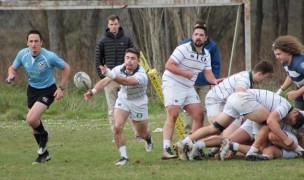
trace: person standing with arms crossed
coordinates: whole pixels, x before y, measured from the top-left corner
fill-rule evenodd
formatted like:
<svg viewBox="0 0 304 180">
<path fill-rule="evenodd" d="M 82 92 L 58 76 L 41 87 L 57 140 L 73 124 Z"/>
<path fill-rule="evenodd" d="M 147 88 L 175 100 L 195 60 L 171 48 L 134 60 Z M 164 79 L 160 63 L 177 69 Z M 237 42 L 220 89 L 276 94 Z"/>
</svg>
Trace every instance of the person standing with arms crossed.
<svg viewBox="0 0 304 180">
<path fill-rule="evenodd" d="M 124 30 L 120 25 L 120 18 L 116 15 L 110 15 L 107 20 L 108 20 L 108 27 L 105 31 L 105 35 L 98 43 L 96 47 L 96 54 L 95 58 L 96 64 L 96 69 L 100 78 L 102 79 L 105 77 L 102 73 L 99 67 L 100 65 L 104 66 L 105 65 L 110 69 L 114 68 L 115 66 L 120 65 L 124 63 L 124 59 L 125 51 L 129 48 L 133 47 L 133 43 L 131 39 L 124 34 Z M 108 109 L 108 117 L 110 125 L 112 132 L 114 132 L 114 119 L 113 115 L 114 111 L 114 106 L 120 89 L 120 85 L 117 82 L 113 81 L 104 88 Z"/>
<path fill-rule="evenodd" d="M 45 162 L 51 159 L 49 152 L 47 149 L 48 133 L 45 129 L 42 122 L 42 115 L 55 100 L 59 100 L 63 98 L 63 92 L 70 73 L 70 66 L 53 52 L 49 51 L 42 47 L 42 36 L 40 32 L 36 30 L 30 30 L 27 35 L 27 48 L 22 49 L 17 55 L 13 63 L 8 70 L 8 76 L 6 80 L 9 84 L 13 82 L 17 74 L 18 69 L 23 66 L 27 74 L 28 79 L 27 96 L 28 109 L 29 109 L 26 119 L 27 122 L 33 131 L 34 136 L 38 145 L 38 157 L 32 164 L 37 164 Z M 60 84 L 57 88 L 54 72 L 55 67 L 62 71 L 62 75 Z"/>
<path fill-rule="evenodd" d="M 193 132 L 203 126 L 204 114 L 202 109 L 200 100 L 193 86 L 199 73 L 203 71 L 206 78 L 211 84 L 216 84 L 222 80 L 220 80 L 215 78 L 212 71 L 210 55 L 208 51 L 202 47 L 205 42 L 207 31 L 206 27 L 202 26 L 197 26 L 193 28 L 192 41 L 181 45 L 176 48 L 168 60 L 165 66 L 165 71 L 162 77 L 162 86 L 167 116 L 163 131 L 163 154 L 162 159 L 170 159 L 178 157 L 172 152 L 171 146 L 171 142 L 174 131 L 175 123 L 181 109 L 184 109 L 193 119 L 192 133 Z"/>
<path fill-rule="evenodd" d="M 220 68 L 221 68 L 219 52 L 217 44 L 212 40 L 208 37 L 208 34 L 206 34 L 206 40 L 204 44 L 204 48 L 207 49 L 210 54 L 212 71 L 214 75 L 217 80 L 220 76 Z M 205 103 L 205 97 L 208 92 L 211 88 L 211 84 L 207 81 L 203 73 L 201 72 L 200 72 L 195 82 L 194 87 L 201 100 L 202 105 L 204 113 L 206 113 Z M 185 137 L 191 134 L 192 121 L 193 121 L 191 117 L 187 112 L 183 120 L 185 133 Z M 201 20 L 197 20 L 199 21 L 196 21 L 195 26 L 204 26 L 207 30 L 207 26 L 205 22 Z M 181 43 L 183 44 L 191 41 L 191 38 L 187 38 Z"/>
</svg>

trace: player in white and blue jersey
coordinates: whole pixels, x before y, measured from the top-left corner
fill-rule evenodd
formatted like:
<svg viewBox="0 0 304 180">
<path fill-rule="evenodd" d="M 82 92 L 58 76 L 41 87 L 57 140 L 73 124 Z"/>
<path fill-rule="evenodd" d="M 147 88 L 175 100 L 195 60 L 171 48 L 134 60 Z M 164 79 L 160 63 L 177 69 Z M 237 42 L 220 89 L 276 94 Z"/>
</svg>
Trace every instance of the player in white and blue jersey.
<svg viewBox="0 0 304 180">
<path fill-rule="evenodd" d="M 197 26 L 193 28 L 192 41 L 181 45 L 176 48 L 168 60 L 165 66 L 165 71 L 162 77 L 162 87 L 167 115 L 163 130 L 163 154 L 162 159 L 167 159 L 176 158 L 176 155 L 172 152 L 171 143 L 175 125 L 175 123 L 181 109 L 183 109 L 193 118 L 192 132 L 202 127 L 204 116 L 199 97 L 193 86 L 199 73 L 203 71 L 206 78 L 211 84 L 216 84 L 220 81 L 214 78 L 211 66 L 211 61 L 209 52 L 203 48 L 204 43 L 206 40 L 206 27 L 202 26 Z"/>
<path fill-rule="evenodd" d="M 304 47 L 302 43 L 295 37 L 288 35 L 284 35 L 286 36 L 281 36 L 276 39 L 272 45 L 272 49 L 276 58 L 280 61 L 288 75 L 285 80 L 285 81 L 277 93 L 280 94 L 285 90 L 293 83 L 295 87 L 295 90 L 290 90 L 287 94 L 289 100 L 295 100 L 294 106 L 300 109 L 304 109 L 304 53 Z"/>
<path fill-rule="evenodd" d="M 32 163 L 42 163 L 51 159 L 47 149 L 48 133 L 44 128 L 42 121 L 42 115 L 51 104 L 53 103 L 54 99 L 59 100 L 63 97 L 63 91 L 70 72 L 70 66 L 53 52 L 49 51 L 42 47 L 42 37 L 40 32 L 36 30 L 30 30 L 27 36 L 27 44 L 28 48 L 22 49 L 17 55 L 12 65 L 9 67 L 8 72 L 7 83 L 11 83 L 16 77 L 17 71 L 20 67 L 24 68 L 27 74 L 28 81 L 27 96 L 28 109 L 29 109 L 26 119 L 29 126 L 33 129 L 33 133 L 39 147 L 38 150 L 38 158 Z M 56 81 L 54 73 L 55 68 L 62 70 L 62 76 L 58 89 L 56 85 Z"/>
<path fill-rule="evenodd" d="M 145 140 L 145 147 L 147 152 L 152 151 L 153 146 L 153 142 L 152 137 L 148 131 L 148 98 L 146 92 L 148 82 L 148 78 L 145 70 L 139 65 L 140 57 L 140 52 L 134 48 L 130 48 L 126 50 L 124 64 L 115 67 L 111 70 L 105 66 L 100 66 L 102 74 L 106 77 L 101 80 L 97 82 L 93 89 L 84 94 L 84 98 L 87 100 L 91 99 L 95 93 L 102 89 L 106 86 L 113 81 L 119 83 L 121 87 L 118 93 L 118 97 L 115 104 L 114 113 L 114 137 L 116 145 L 119 150 L 121 157 L 115 165 L 119 166 L 127 164 L 128 160 L 126 145 L 126 140 L 124 134 L 124 125 L 129 116 L 131 118 L 135 129 L 139 137 Z"/>
</svg>

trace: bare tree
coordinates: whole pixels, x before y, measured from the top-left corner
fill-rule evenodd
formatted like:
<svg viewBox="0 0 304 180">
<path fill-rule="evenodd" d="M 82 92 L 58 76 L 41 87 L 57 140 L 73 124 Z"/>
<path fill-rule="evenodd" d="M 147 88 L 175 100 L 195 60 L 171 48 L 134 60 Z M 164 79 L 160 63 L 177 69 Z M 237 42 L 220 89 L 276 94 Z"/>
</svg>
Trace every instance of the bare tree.
<svg viewBox="0 0 304 180">
<path fill-rule="evenodd" d="M 280 26 L 279 35 L 286 35 L 288 31 L 288 14 L 289 4 L 289 0 L 278 0 L 278 8 L 280 20 Z"/>
<path fill-rule="evenodd" d="M 304 1 L 302 1 L 302 14 L 301 18 L 302 16 L 301 21 L 301 37 L 300 37 L 302 41 L 303 44 L 304 42 Z"/>
<path fill-rule="evenodd" d="M 56 52 L 60 57 L 66 60 L 67 58 L 67 51 L 65 43 L 65 37 L 63 21 L 63 13 L 62 11 L 54 10 L 51 10 L 47 11 L 48 22 L 49 34 L 50 44 L 50 48 L 51 50 Z"/>
<path fill-rule="evenodd" d="M 272 11 L 271 16 L 272 14 L 272 20 L 273 24 L 272 29 L 273 34 L 272 37 L 273 35 L 272 39 L 276 39 L 274 38 L 278 37 L 279 33 L 279 26 L 280 24 L 278 12 L 278 0 L 274 0 L 273 3 L 272 7 Z"/>
<path fill-rule="evenodd" d="M 77 51 L 78 56 L 76 58 L 78 63 L 79 62 L 81 63 L 79 64 L 83 71 L 90 72 L 95 72 L 95 59 L 94 61 L 96 43 L 98 28 L 100 19 L 99 18 L 100 10 L 87 10 L 83 12 L 84 16 L 81 23 L 81 33 L 80 38 L 79 51 Z M 92 73 L 95 74 L 97 73 Z"/>
<path fill-rule="evenodd" d="M 256 24 L 254 30 L 254 53 L 255 51 L 254 55 L 257 56 L 252 59 L 258 60 L 260 56 L 261 39 L 261 35 L 263 20 L 264 17 L 263 12 L 263 0 L 257 0 L 256 5 L 256 15 L 255 13 L 256 20 Z M 253 62 L 254 64 L 256 63 L 254 62 Z"/>
</svg>

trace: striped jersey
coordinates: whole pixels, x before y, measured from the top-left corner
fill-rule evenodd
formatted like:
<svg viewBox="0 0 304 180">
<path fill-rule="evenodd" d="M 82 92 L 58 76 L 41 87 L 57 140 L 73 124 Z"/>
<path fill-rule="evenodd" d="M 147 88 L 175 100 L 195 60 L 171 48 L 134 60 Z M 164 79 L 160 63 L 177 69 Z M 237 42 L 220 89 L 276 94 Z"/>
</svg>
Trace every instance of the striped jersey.
<svg viewBox="0 0 304 180">
<path fill-rule="evenodd" d="M 146 97 L 146 91 L 148 82 L 148 78 L 145 70 L 139 65 L 138 66 L 132 75 L 126 73 L 125 66 L 126 65 L 122 64 L 113 68 L 111 71 L 115 73 L 117 75 L 121 75 L 127 77 L 127 76 L 131 76 L 137 79 L 139 84 L 130 86 L 124 85 L 120 85 L 121 87 L 119 93 L 118 91 L 118 96 L 125 99 L 129 100 L 136 99 L 142 97 Z"/>
<path fill-rule="evenodd" d="M 235 90 L 237 87 L 241 87 L 245 89 L 249 89 L 252 88 L 253 84 L 252 72 L 250 71 L 243 71 L 238 73 L 237 73 L 226 78 L 223 81 L 216 85 L 212 87 L 210 91 L 214 91 L 212 92 L 218 96 L 218 98 L 219 98 L 223 100 L 227 100 L 228 96 L 235 92 Z"/>
<path fill-rule="evenodd" d="M 63 69 L 65 62 L 60 58 L 53 52 L 49 51 L 44 48 L 41 48 L 40 54 L 36 57 L 34 58 L 31 53 L 29 48 L 24 48 L 18 53 L 13 63 L 13 67 L 16 69 L 22 66 L 23 66 L 27 74 L 28 78 L 29 85 L 34 88 L 39 89 L 47 88 L 56 83 L 55 77 L 54 74 L 54 67 L 61 69 Z"/>
<path fill-rule="evenodd" d="M 285 118 L 290 110 L 292 110 L 292 107 L 290 103 L 284 98 L 279 95 L 275 94 L 275 93 L 268 90 L 258 89 L 248 89 L 247 91 L 253 99 L 254 99 L 263 106 L 269 111 L 271 112 L 273 111 L 277 111 L 279 114 L 281 119 Z"/>
<path fill-rule="evenodd" d="M 301 55 L 297 56 L 293 56 L 292 60 L 290 64 L 291 65 L 283 65 L 283 66 L 285 70 L 288 74 L 290 78 L 291 78 L 293 82 L 297 87 L 298 89 L 304 85 L 304 55 Z"/>
<path fill-rule="evenodd" d="M 175 84 L 183 86 L 188 87 L 188 88 L 193 87 L 199 73 L 206 69 L 212 70 L 211 69 L 211 60 L 209 52 L 205 49 L 204 48 L 202 53 L 198 53 L 195 48 L 193 42 L 189 42 L 178 46 L 174 51 L 170 57 L 172 59 L 176 62 L 179 68 L 183 70 L 191 70 L 194 74 L 194 76 L 190 79 L 188 79 L 182 76 L 174 74 L 167 70 L 165 70 L 162 77 L 162 81 L 173 81 Z"/>
</svg>

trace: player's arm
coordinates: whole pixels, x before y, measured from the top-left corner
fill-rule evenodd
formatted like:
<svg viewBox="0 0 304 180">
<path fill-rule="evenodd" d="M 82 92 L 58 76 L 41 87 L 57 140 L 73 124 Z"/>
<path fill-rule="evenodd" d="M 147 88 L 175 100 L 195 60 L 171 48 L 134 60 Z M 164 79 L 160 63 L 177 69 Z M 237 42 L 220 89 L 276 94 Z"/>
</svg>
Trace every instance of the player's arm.
<svg viewBox="0 0 304 180">
<path fill-rule="evenodd" d="M 284 91 L 289 88 L 293 81 L 292 80 L 289 76 L 287 76 L 283 84 L 284 85 L 281 85 L 280 89 L 275 93 L 278 94 L 280 95 L 283 91 Z"/>
<path fill-rule="evenodd" d="M 211 69 L 205 69 L 204 71 L 204 75 L 206 79 L 209 83 L 214 85 L 217 84 L 223 80 L 224 79 L 217 79 L 215 78 L 213 73 Z"/>
<path fill-rule="evenodd" d="M 84 99 L 87 101 L 91 99 L 95 93 L 96 94 L 99 91 L 103 89 L 106 86 L 112 81 L 112 79 L 108 77 L 106 77 L 98 81 L 95 85 L 92 90 L 87 91 L 84 95 Z"/>
<path fill-rule="evenodd" d="M 12 64 L 8 69 L 8 77 L 6 79 L 7 83 L 11 84 L 10 83 L 15 79 L 17 73 L 17 69 L 14 68 Z"/>
<path fill-rule="evenodd" d="M 132 86 L 140 84 L 139 83 L 139 82 L 137 78 L 133 77 L 126 77 L 119 75 L 117 76 L 113 79 L 113 80 L 118 83 L 124 85 Z"/>
<path fill-rule="evenodd" d="M 267 119 L 267 124 L 272 132 L 276 135 L 281 139 L 282 139 L 284 143 L 288 146 L 292 144 L 293 142 L 293 140 L 289 138 L 288 137 L 283 131 L 280 126 L 279 124 L 280 118 L 280 116 L 278 112 L 276 111 L 272 111 L 274 112 L 271 112 Z"/>
<path fill-rule="evenodd" d="M 178 67 L 178 64 L 171 58 L 170 57 L 166 63 L 165 68 L 165 69 L 169 71 L 174 74 L 182 76 L 188 79 L 191 79 L 193 77 L 194 73 L 191 71 L 184 70 Z"/>
<path fill-rule="evenodd" d="M 64 88 L 68 80 L 68 78 L 70 74 L 70 68 L 69 64 L 65 63 L 63 68 L 62 71 L 62 75 L 60 83 L 60 85 L 63 89 Z"/>
</svg>

